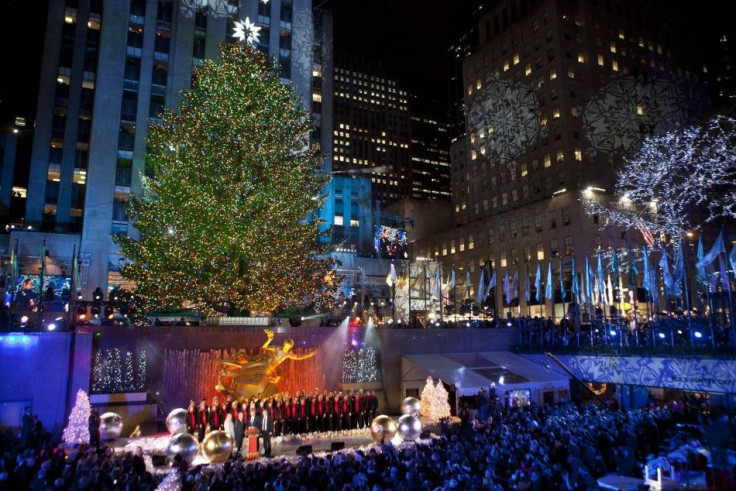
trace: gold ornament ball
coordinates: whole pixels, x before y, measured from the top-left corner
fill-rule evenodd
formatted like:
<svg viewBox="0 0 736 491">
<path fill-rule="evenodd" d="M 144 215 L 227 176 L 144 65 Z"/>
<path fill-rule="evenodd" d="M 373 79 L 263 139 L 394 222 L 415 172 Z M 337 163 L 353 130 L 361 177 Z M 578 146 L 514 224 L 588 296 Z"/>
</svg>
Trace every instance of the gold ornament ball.
<svg viewBox="0 0 736 491">
<path fill-rule="evenodd" d="M 404 414 L 399 418 L 398 425 L 398 433 L 401 438 L 406 441 L 413 441 L 417 439 L 421 433 L 422 429 L 422 425 L 420 420 L 416 414 Z"/>
<path fill-rule="evenodd" d="M 119 414 L 112 412 L 105 412 L 100 417 L 100 436 L 101 440 L 106 441 L 114 440 L 120 437 L 123 427 L 123 422 L 121 417 Z"/>
<path fill-rule="evenodd" d="M 194 435 L 187 433 L 177 433 L 172 436 L 166 451 L 167 460 L 172 463 L 177 454 L 180 454 L 185 461 L 190 464 L 196 456 L 199 450 L 199 443 L 197 439 Z"/>
<path fill-rule="evenodd" d="M 397 431 L 397 424 L 390 416 L 384 415 L 379 415 L 371 421 L 370 430 L 371 435 L 375 441 L 379 443 L 384 442 L 384 443 L 390 441 L 395 435 Z"/>
<path fill-rule="evenodd" d="M 402 401 L 401 406 L 401 410 L 402 414 L 418 415 L 420 411 L 421 405 L 420 401 L 414 397 L 407 397 Z"/>
<path fill-rule="evenodd" d="M 170 434 L 174 434 L 181 433 L 186 431 L 186 422 L 187 412 L 184 408 L 179 408 L 171 411 L 168 415 L 166 419 L 166 427 Z"/>
<path fill-rule="evenodd" d="M 217 430 L 218 431 L 213 431 L 206 435 L 201 445 L 202 451 L 206 458 L 212 463 L 221 463 L 227 461 L 234 449 L 234 440 L 225 431 Z"/>
</svg>

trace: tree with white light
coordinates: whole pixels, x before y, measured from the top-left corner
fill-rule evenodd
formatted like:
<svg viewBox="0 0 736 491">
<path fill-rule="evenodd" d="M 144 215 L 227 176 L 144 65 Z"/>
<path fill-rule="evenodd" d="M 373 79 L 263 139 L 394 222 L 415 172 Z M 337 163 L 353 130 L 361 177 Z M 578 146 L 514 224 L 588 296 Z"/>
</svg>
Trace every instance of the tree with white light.
<svg viewBox="0 0 736 491">
<path fill-rule="evenodd" d="M 607 203 L 599 201 L 597 196 L 591 192 L 585 193 L 582 200 L 589 215 L 599 215 L 607 220 L 607 224 L 646 231 L 654 235 L 665 234 L 678 241 L 689 231 L 697 227 L 702 223 L 713 222 L 723 218 L 736 218 L 736 190 L 733 185 L 736 180 L 736 119 L 719 115 L 700 126 L 691 126 L 648 138 L 637 153 L 627 160 L 625 165 L 619 170 L 612 199 Z"/>
<path fill-rule="evenodd" d="M 64 443 L 68 445 L 88 443 L 90 438 L 89 429 L 89 418 L 91 411 L 91 407 L 89 399 L 85 391 L 79 388 L 76 397 L 76 401 L 69 418 L 67 427 L 63 430 L 62 439 Z"/>
</svg>

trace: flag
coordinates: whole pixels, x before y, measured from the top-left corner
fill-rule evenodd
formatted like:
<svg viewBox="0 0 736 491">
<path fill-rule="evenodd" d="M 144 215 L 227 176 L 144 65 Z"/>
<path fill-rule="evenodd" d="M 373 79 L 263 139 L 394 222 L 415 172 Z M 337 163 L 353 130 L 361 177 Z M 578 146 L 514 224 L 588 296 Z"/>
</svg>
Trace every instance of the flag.
<svg viewBox="0 0 736 491">
<path fill-rule="evenodd" d="M 637 284 L 638 270 L 634 256 L 630 246 L 628 246 L 629 267 L 628 286 L 636 288 Z"/>
<path fill-rule="evenodd" d="M 559 268 L 560 286 L 562 302 L 564 303 L 565 299 L 566 292 L 565 291 L 564 279 L 563 268 L 562 260 L 560 260 L 559 263 Z"/>
<path fill-rule="evenodd" d="M 617 251 L 618 250 L 614 249 L 613 252 L 611 268 L 612 273 L 614 277 L 614 278 L 618 278 L 619 274 L 619 261 Z"/>
<path fill-rule="evenodd" d="M 507 270 L 504 277 L 503 286 L 503 292 L 505 296 L 505 300 L 507 304 L 510 304 L 511 300 L 511 294 L 509 286 L 509 279 L 508 270 Z"/>
<path fill-rule="evenodd" d="M 723 291 L 730 291 L 730 282 L 727 269 L 726 267 L 726 263 L 725 259 L 722 254 L 718 256 L 719 264 L 719 272 Z"/>
<path fill-rule="evenodd" d="M 663 272 L 663 279 L 666 291 L 670 291 L 673 287 L 673 279 L 669 267 L 666 250 L 664 244 L 662 244 L 661 249 L 661 257 L 659 265 Z"/>
<path fill-rule="evenodd" d="M 721 231 L 710 251 L 701 258 L 699 255 L 698 260 L 695 267 L 699 269 L 712 263 L 720 253 L 725 252 L 725 248 L 723 238 L 723 232 Z M 700 244 L 699 247 L 700 250 Z"/>
<path fill-rule="evenodd" d="M 553 293 L 553 277 L 552 272 L 551 259 L 548 263 L 548 267 L 546 287 L 545 298 L 552 300 L 554 296 Z"/>
<path fill-rule="evenodd" d="M 43 239 L 41 247 L 41 256 L 40 263 L 41 261 L 40 278 L 40 282 L 39 286 L 40 292 L 40 298 L 43 298 L 44 291 L 43 290 L 46 271 L 46 250 L 45 239 Z"/>
<path fill-rule="evenodd" d="M 493 271 L 491 278 L 485 292 L 484 299 L 487 298 L 490 293 L 491 289 L 495 287 L 497 280 L 496 275 L 496 271 Z"/>
<path fill-rule="evenodd" d="M 606 303 L 605 278 L 604 279 L 602 260 L 601 253 L 599 250 L 598 255 L 597 273 L 598 279 L 597 277 L 598 285 L 598 293 L 603 303 Z"/>
<path fill-rule="evenodd" d="M 455 273 L 454 268 L 451 269 L 450 278 L 447 288 L 450 289 L 455 287 L 456 281 Z"/>
<path fill-rule="evenodd" d="M 524 284 L 525 290 L 525 299 L 527 303 L 528 304 L 530 300 L 530 281 L 528 272 L 528 268 L 527 268 L 525 276 L 525 286 Z"/>
<path fill-rule="evenodd" d="M 643 263 L 644 273 L 643 286 L 647 292 L 649 292 L 652 296 L 654 293 L 654 286 L 651 271 L 649 266 L 648 251 L 647 245 L 643 247 Z"/>
<path fill-rule="evenodd" d="M 517 270 L 514 275 L 512 280 L 511 289 L 511 297 L 512 299 L 520 297 L 519 296 L 519 275 Z"/>
<path fill-rule="evenodd" d="M 441 280 L 439 268 L 436 271 L 434 283 L 433 294 L 439 301 L 441 294 Z"/>
<path fill-rule="evenodd" d="M 613 289 L 612 283 L 611 276 L 609 273 L 608 278 L 607 286 L 608 300 L 608 304 L 613 306 L 614 302 Z"/>
<path fill-rule="evenodd" d="M 576 303 L 579 292 L 579 287 L 577 274 L 575 266 L 575 260 L 573 256 L 572 261 L 572 284 L 571 288 L 572 296 L 572 301 Z"/>
<path fill-rule="evenodd" d="M 468 298 L 470 298 L 471 284 L 470 274 L 469 267 L 466 273 L 466 279 L 465 286 L 466 290 L 465 295 Z"/>
<path fill-rule="evenodd" d="M 482 304 L 485 298 L 484 295 L 484 270 L 485 269 L 481 268 L 479 283 L 478 290 L 477 288 L 476 303 L 478 304 Z"/>
<path fill-rule="evenodd" d="M 591 272 L 590 268 L 589 259 L 586 254 L 585 261 L 585 276 L 586 282 L 585 286 L 587 298 L 591 302 L 593 301 L 593 297 L 591 279 Z"/>
<path fill-rule="evenodd" d="M 697 258 L 698 262 L 696 265 L 696 282 L 702 285 L 706 285 L 707 278 L 707 273 L 705 267 L 699 267 L 698 263 L 704 259 L 704 249 L 701 236 L 699 239 L 697 251 Z"/>
<path fill-rule="evenodd" d="M 19 273 L 18 268 L 18 243 L 17 238 L 15 245 L 11 252 L 10 265 L 10 273 L 11 277 L 10 286 L 14 292 L 16 289 L 16 285 Z"/>
<path fill-rule="evenodd" d="M 684 264 L 683 245 L 681 241 L 680 243 L 677 252 L 673 269 L 674 293 L 675 296 L 680 296 L 682 290 L 681 283 L 684 277 Z"/>
<path fill-rule="evenodd" d="M 541 266 L 541 263 L 538 262 L 536 274 L 535 279 L 536 299 L 538 303 L 541 303 L 543 294 L 542 291 Z"/>
<path fill-rule="evenodd" d="M 736 273 L 736 245 L 735 243 L 729 255 L 729 261 L 731 265 L 731 267 Z"/>
</svg>

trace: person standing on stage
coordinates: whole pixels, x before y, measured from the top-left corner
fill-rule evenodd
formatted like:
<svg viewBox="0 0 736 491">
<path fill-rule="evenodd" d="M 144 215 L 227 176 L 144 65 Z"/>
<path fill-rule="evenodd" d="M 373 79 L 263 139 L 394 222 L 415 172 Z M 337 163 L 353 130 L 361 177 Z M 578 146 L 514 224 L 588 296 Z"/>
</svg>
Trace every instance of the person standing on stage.
<svg viewBox="0 0 736 491">
<path fill-rule="evenodd" d="M 351 428 L 351 422 L 353 417 L 351 403 L 349 394 L 344 394 L 342 398 L 342 416 L 341 429 L 346 430 Z"/>
<path fill-rule="evenodd" d="M 235 434 L 234 423 L 232 413 L 228 412 L 225 417 L 223 425 L 224 431 L 235 441 Z"/>
<path fill-rule="evenodd" d="M 187 432 L 194 435 L 197 429 L 197 412 L 194 400 L 190 400 L 187 411 L 186 418 L 186 422 Z"/>
<path fill-rule="evenodd" d="M 273 424 L 274 430 L 274 436 L 281 436 L 282 432 L 283 420 L 283 402 L 281 393 L 277 395 L 273 400 L 271 409 L 272 413 Z"/>
<path fill-rule="evenodd" d="M 92 407 L 88 421 L 88 426 L 90 437 L 89 444 L 96 449 L 99 449 L 100 443 L 100 430 L 101 422 L 99 413 L 97 407 Z"/>
<path fill-rule="evenodd" d="M 223 408 L 219 404 L 219 400 L 218 396 L 214 396 L 212 400 L 212 405 L 209 409 L 209 415 L 208 422 L 210 427 L 210 431 L 222 430 L 224 427 L 224 420 L 225 418 Z"/>
<path fill-rule="evenodd" d="M 227 410 L 232 416 L 233 422 L 235 422 L 238 418 L 239 413 L 238 406 L 238 402 L 236 401 L 231 401 L 229 405 L 228 407 L 227 405 Z"/>
<path fill-rule="evenodd" d="M 209 425 L 209 414 L 205 399 L 203 397 L 197 410 L 197 428 L 196 426 L 198 441 L 201 443 L 204 439 L 207 429 Z"/>
<path fill-rule="evenodd" d="M 233 424 L 234 437 L 235 441 L 235 453 L 242 452 L 242 446 L 245 434 L 245 412 L 239 412 L 238 417 Z"/>
<path fill-rule="evenodd" d="M 299 410 L 301 417 L 300 433 L 309 433 L 310 429 L 309 421 L 311 417 L 310 410 L 310 406 L 307 398 L 303 394 L 299 402 Z"/>
<path fill-rule="evenodd" d="M 263 456 L 267 458 L 271 458 L 271 444 L 270 440 L 273 429 L 273 421 L 269 413 L 267 405 L 261 416 L 260 428 L 261 430 L 261 436 L 263 443 Z"/>
</svg>

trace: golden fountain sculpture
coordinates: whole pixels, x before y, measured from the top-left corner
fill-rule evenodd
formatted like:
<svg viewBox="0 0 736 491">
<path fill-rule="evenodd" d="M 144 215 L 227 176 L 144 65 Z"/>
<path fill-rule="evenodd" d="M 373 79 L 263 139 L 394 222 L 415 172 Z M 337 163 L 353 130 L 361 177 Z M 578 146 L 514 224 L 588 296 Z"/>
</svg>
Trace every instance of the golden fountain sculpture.
<svg viewBox="0 0 736 491">
<path fill-rule="evenodd" d="M 263 329 L 267 336 L 266 342 L 262 345 L 260 353 L 247 357 L 242 357 L 236 360 L 216 360 L 222 367 L 219 371 L 216 389 L 224 394 L 232 394 L 235 398 L 242 397 L 246 399 L 256 396 L 269 396 L 278 392 L 276 385 L 280 378 L 277 372 L 278 367 L 286 360 L 303 360 L 314 356 L 319 350 L 314 350 L 300 356 L 291 351 L 295 342 L 291 339 L 284 340 L 282 347 L 270 347 L 271 342 L 274 338 L 274 333 L 269 329 Z"/>
</svg>

